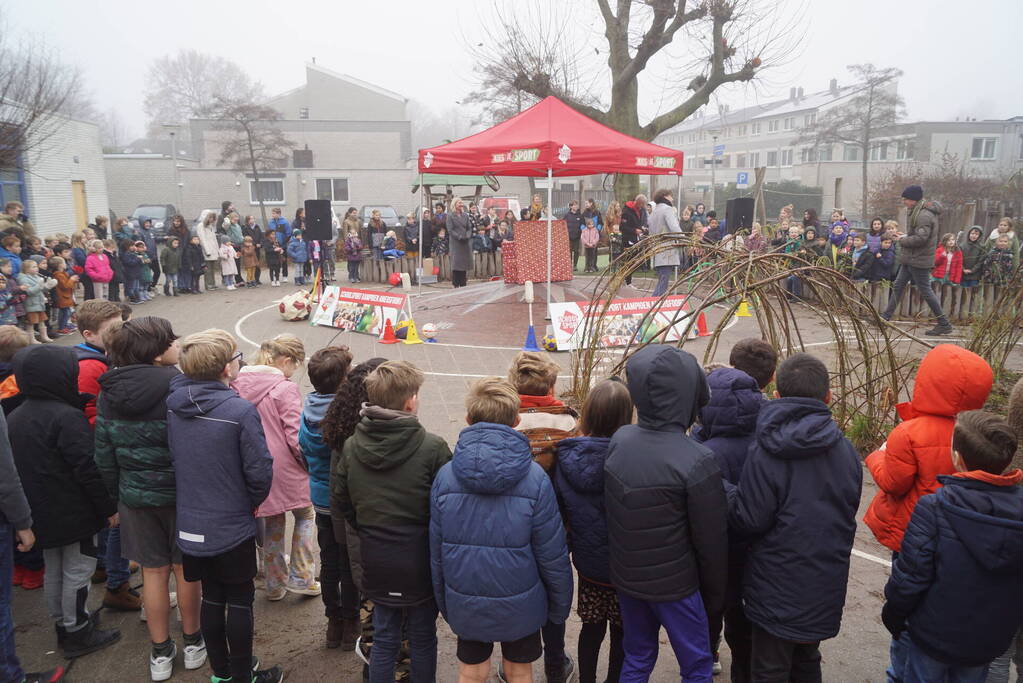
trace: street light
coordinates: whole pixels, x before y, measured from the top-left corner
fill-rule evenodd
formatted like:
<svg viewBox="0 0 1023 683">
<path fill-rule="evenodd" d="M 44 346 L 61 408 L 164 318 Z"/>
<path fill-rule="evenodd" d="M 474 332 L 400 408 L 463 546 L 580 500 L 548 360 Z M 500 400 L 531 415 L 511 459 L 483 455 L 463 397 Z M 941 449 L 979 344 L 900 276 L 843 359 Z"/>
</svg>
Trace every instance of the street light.
<svg viewBox="0 0 1023 683">
<path fill-rule="evenodd" d="M 176 197 L 176 209 L 180 212 L 182 209 L 182 184 L 179 179 L 179 174 L 177 154 L 177 143 L 176 134 L 180 126 L 177 124 L 162 124 L 161 128 L 168 129 L 171 141 L 173 173 Z"/>
</svg>

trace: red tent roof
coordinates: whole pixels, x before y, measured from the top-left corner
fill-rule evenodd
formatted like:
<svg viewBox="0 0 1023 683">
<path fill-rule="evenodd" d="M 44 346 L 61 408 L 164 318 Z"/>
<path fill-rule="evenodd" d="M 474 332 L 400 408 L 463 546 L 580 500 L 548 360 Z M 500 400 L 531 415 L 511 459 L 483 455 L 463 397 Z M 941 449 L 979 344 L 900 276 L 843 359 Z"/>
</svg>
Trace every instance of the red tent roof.
<svg viewBox="0 0 1023 683">
<path fill-rule="evenodd" d="M 683 152 L 636 139 L 605 126 L 576 111 L 556 98 L 551 96 L 513 117 L 477 134 L 443 145 L 419 151 L 419 171 L 442 174 L 491 174 L 497 176 L 546 176 L 549 167 L 555 176 L 575 176 L 606 173 L 681 175 L 683 166 Z"/>
</svg>

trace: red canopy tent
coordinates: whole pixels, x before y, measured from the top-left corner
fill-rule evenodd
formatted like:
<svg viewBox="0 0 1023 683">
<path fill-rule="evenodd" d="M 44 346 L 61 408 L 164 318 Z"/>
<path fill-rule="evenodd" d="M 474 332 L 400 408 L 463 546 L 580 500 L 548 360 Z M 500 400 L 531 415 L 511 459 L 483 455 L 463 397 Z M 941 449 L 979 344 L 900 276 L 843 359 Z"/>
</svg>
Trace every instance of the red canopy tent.
<svg viewBox="0 0 1023 683">
<path fill-rule="evenodd" d="M 684 153 L 625 135 L 591 119 L 551 96 L 513 117 L 477 134 L 440 146 L 419 150 L 419 173 L 492 175 L 499 176 L 565 177 L 607 173 L 666 175 L 682 175 Z M 550 305 L 551 241 L 551 214 L 548 210 L 547 298 Z M 551 182 L 548 182 L 548 209 L 551 203 Z"/>
</svg>

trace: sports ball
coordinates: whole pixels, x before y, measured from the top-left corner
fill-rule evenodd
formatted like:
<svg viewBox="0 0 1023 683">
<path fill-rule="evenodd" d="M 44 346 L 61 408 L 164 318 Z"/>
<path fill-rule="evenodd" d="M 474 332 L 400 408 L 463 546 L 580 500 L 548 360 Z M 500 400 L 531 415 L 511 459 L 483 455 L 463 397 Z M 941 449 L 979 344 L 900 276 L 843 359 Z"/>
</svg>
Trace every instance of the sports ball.
<svg viewBox="0 0 1023 683">
<path fill-rule="evenodd" d="M 291 321 L 298 321 L 308 318 L 310 311 L 310 294 L 306 291 L 298 291 L 286 296 L 282 298 L 278 306 L 279 313 L 284 320 Z"/>
<path fill-rule="evenodd" d="M 431 323 L 425 323 L 419 331 L 421 337 L 428 339 L 432 339 L 436 337 L 437 332 L 437 328 L 435 324 Z"/>
<path fill-rule="evenodd" d="M 398 286 L 401 282 L 401 277 L 400 273 L 394 272 L 389 275 L 388 279 L 389 283 L 393 286 Z"/>
<path fill-rule="evenodd" d="M 550 335 L 544 335 L 541 341 L 541 347 L 548 351 L 553 352 L 558 350 L 557 343 L 555 337 Z"/>
</svg>

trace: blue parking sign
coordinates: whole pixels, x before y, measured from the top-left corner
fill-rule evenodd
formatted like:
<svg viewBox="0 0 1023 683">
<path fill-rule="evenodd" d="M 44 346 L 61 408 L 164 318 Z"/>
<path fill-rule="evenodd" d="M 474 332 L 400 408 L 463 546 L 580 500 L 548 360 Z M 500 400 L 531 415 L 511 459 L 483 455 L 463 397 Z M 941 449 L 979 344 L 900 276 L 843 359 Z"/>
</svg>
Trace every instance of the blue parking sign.
<svg viewBox="0 0 1023 683">
<path fill-rule="evenodd" d="M 737 178 L 736 185 L 748 185 L 748 172 L 737 172 Z"/>
</svg>

